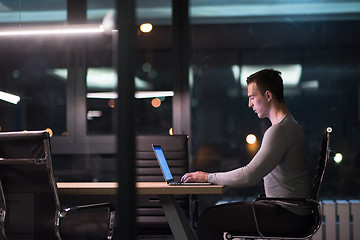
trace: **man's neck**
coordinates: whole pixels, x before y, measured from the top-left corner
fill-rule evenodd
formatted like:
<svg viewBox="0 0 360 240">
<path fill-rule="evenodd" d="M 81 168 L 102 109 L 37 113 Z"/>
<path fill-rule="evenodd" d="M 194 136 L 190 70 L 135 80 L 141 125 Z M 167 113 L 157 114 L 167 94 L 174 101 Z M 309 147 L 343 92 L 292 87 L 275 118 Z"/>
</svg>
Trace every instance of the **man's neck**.
<svg viewBox="0 0 360 240">
<path fill-rule="evenodd" d="M 272 108 L 272 109 L 269 114 L 269 117 L 268 117 L 271 122 L 272 126 L 273 125 L 277 123 L 285 116 L 289 114 L 289 112 L 285 104 L 286 103 L 276 103 Z"/>
</svg>

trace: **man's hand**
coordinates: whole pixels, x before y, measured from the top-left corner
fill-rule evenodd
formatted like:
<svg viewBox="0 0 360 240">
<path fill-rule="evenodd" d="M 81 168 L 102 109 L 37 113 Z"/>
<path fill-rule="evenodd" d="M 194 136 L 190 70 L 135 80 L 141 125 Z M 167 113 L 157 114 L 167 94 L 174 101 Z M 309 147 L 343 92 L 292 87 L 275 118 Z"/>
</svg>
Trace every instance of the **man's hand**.
<svg viewBox="0 0 360 240">
<path fill-rule="evenodd" d="M 197 172 L 187 173 L 181 177 L 181 182 L 207 182 L 207 176 L 210 174 L 205 172 L 199 171 L 195 171 Z"/>
</svg>

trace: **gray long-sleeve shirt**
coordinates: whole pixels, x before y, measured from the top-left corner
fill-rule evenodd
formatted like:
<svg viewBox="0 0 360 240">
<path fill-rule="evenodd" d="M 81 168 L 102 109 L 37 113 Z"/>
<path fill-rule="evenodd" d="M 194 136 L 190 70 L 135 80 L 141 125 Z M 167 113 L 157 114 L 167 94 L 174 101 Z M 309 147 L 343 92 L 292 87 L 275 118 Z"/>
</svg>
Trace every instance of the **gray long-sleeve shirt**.
<svg viewBox="0 0 360 240">
<path fill-rule="evenodd" d="M 208 175 L 208 182 L 216 184 L 220 184 L 231 187 L 246 187 L 254 185 L 264 179 L 264 184 L 265 192 L 267 197 L 310 197 L 311 185 L 308 170 L 304 137 L 301 129 L 297 122 L 291 115 L 287 115 L 278 122 L 267 129 L 263 137 L 261 147 L 250 163 L 243 167 L 231 171 L 214 173 Z M 301 212 L 292 209 L 288 209 L 299 213 Z"/>
</svg>

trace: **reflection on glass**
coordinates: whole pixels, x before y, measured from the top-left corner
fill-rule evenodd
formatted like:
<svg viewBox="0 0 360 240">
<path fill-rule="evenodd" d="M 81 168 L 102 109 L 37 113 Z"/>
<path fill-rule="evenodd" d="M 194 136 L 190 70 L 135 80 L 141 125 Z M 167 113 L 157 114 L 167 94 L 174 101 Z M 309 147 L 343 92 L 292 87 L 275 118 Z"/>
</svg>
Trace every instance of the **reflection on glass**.
<svg viewBox="0 0 360 240">
<path fill-rule="evenodd" d="M 15 69 L 10 67 L 0 68 L 0 76 L 2 80 L 2 85 L 0 88 L 0 123 L 2 131 L 42 130 L 48 128 L 52 129 L 55 135 L 62 135 L 66 130 L 66 79 L 60 79 L 50 73 L 54 70 L 47 67 L 49 60 L 45 57 L 35 57 L 26 61 L 22 61 L 22 65 Z M 15 53 L 13 56 L 16 57 Z"/>
<path fill-rule="evenodd" d="M 276 1 L 269 6 L 262 1 L 253 1 L 245 4 L 239 1 L 200 1 L 192 0 L 191 4 L 192 54 L 191 78 L 192 128 L 192 150 L 196 156 L 205 149 L 210 149 L 219 155 L 220 161 L 214 161 L 210 158 L 193 158 L 204 164 L 197 164 L 198 170 L 225 171 L 246 165 L 256 151 L 249 151 L 249 145 L 244 140 L 249 132 L 261 137 L 270 124 L 267 120 L 259 120 L 248 107 L 246 77 L 262 68 L 272 68 L 280 70 L 284 79 L 285 91 L 285 100 L 291 112 L 298 121 L 304 132 L 307 144 L 310 170 L 314 171 L 319 149 L 319 137 L 324 127 L 330 125 L 335 129 L 332 139 L 333 148 L 340 152 L 344 157 L 329 162 L 321 195 L 329 198 L 350 197 L 357 197 L 360 187 L 359 181 L 360 165 L 359 139 L 360 134 L 359 121 L 359 70 L 360 58 L 358 45 L 360 34 L 354 34 L 360 26 L 358 15 L 354 14 L 354 7 L 359 7 L 359 2 L 327 1 L 319 1 L 288 3 Z M 229 197 L 245 198 L 254 196 L 263 191 L 261 183 L 249 189 L 229 192 Z M 256 144 L 261 144 L 261 139 L 257 139 Z"/>
<path fill-rule="evenodd" d="M 114 69 L 110 68 L 88 68 L 86 80 L 87 88 L 86 103 L 87 101 L 87 131 L 89 135 L 113 135 L 116 128 L 115 109 L 115 101 L 118 96 L 116 91 L 117 83 L 117 75 Z M 174 95 L 174 91 L 154 91 L 154 85 L 150 82 L 142 79 L 136 76 L 134 80 L 136 90 L 134 97 L 136 98 L 135 105 L 137 112 L 135 119 L 137 123 L 137 131 L 140 133 L 144 132 L 165 133 L 171 126 L 171 106 L 172 101 L 168 99 Z M 153 71 L 149 63 L 145 63 L 141 66 L 144 72 L 149 72 Z M 66 69 L 59 69 L 56 71 L 59 76 L 65 76 Z"/>
</svg>

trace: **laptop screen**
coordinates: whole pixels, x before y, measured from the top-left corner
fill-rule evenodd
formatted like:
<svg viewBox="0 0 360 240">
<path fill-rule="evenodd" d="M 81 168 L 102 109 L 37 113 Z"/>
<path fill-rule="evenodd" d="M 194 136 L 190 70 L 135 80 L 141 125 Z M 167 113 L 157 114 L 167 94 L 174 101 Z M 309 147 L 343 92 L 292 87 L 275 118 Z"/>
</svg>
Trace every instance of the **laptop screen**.
<svg viewBox="0 0 360 240">
<path fill-rule="evenodd" d="M 167 181 L 173 180 L 173 177 L 171 173 L 161 146 L 157 145 L 153 145 L 153 148 L 156 155 L 158 161 L 163 174 Z"/>
</svg>

